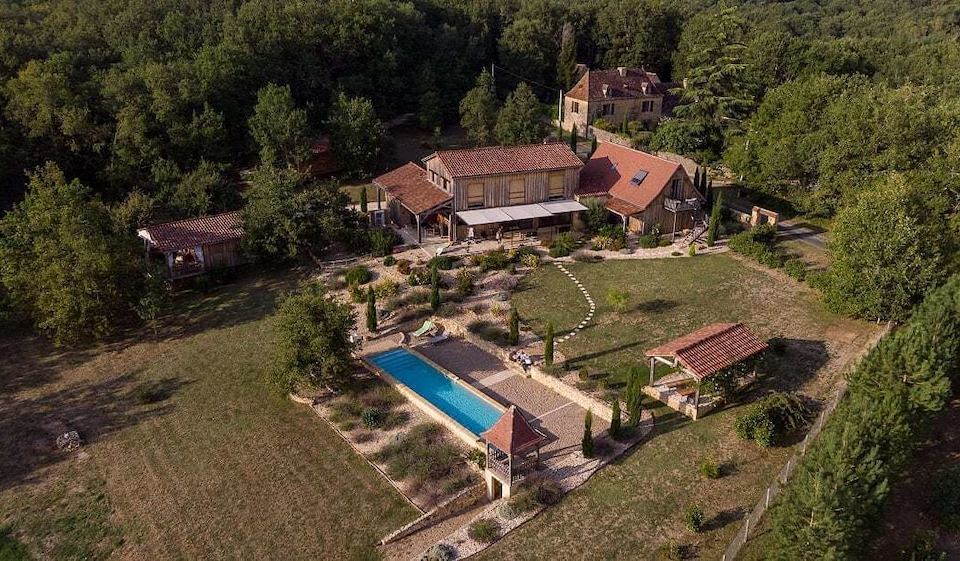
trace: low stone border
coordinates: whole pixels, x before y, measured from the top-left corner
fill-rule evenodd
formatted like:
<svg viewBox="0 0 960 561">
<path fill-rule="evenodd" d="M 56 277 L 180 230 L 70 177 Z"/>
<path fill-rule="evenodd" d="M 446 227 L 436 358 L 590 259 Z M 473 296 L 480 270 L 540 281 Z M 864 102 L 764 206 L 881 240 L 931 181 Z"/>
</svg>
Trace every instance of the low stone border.
<svg viewBox="0 0 960 561">
<path fill-rule="evenodd" d="M 420 517 L 389 534 L 379 541 L 381 546 L 397 541 L 425 528 L 432 526 L 446 519 L 466 511 L 481 501 L 486 498 L 486 483 L 482 482 L 472 487 L 467 488 L 424 514 Z"/>
</svg>

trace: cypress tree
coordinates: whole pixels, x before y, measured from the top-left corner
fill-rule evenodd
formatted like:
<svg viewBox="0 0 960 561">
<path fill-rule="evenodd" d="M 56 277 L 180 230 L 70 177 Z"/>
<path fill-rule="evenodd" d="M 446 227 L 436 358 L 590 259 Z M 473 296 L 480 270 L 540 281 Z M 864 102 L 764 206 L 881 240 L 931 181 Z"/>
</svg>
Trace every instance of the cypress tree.
<svg viewBox="0 0 960 561">
<path fill-rule="evenodd" d="M 547 325 L 544 343 L 544 361 L 547 366 L 552 366 L 554 359 L 554 328 L 552 323 L 548 323 Z"/>
<path fill-rule="evenodd" d="M 625 398 L 629 421 L 630 426 L 637 426 L 642 415 L 643 383 L 641 371 L 638 367 L 634 366 L 629 371 Z"/>
<path fill-rule="evenodd" d="M 439 309 L 441 303 L 440 299 L 439 282 L 439 272 L 435 267 L 432 272 L 431 281 L 431 297 L 430 302 L 431 308 L 434 312 Z"/>
<path fill-rule="evenodd" d="M 621 412 L 619 398 L 615 397 L 612 402 L 612 416 L 609 431 L 610 436 L 615 439 L 619 436 L 621 428 Z"/>
<path fill-rule="evenodd" d="M 516 308 L 512 308 L 509 323 L 509 336 L 508 343 L 511 345 L 517 345 L 519 342 L 519 316 Z"/>
<path fill-rule="evenodd" d="M 594 136 L 591 141 L 591 155 L 596 151 L 597 147 L 597 140 L 595 136 Z"/>
<path fill-rule="evenodd" d="M 711 247 L 715 244 L 722 210 L 723 197 L 721 192 L 712 208 L 706 241 L 707 245 Z"/>
<path fill-rule="evenodd" d="M 373 332 L 377 330 L 376 296 L 372 287 L 368 287 L 366 302 L 367 303 L 366 312 L 366 323 L 368 331 Z"/>
<path fill-rule="evenodd" d="M 577 148 L 578 140 L 576 126 L 575 124 L 571 129 L 569 141 L 570 145 L 570 149 L 575 153 L 577 152 Z"/>
<path fill-rule="evenodd" d="M 708 208 L 712 209 L 715 202 L 715 194 L 713 190 L 712 184 L 712 180 L 708 179 L 705 171 L 704 174 L 705 196 L 706 198 Z"/>
<path fill-rule="evenodd" d="M 360 208 L 360 212 L 366 215 L 368 211 L 368 207 L 367 192 L 365 185 L 361 190 L 359 197 L 360 199 L 359 204 Z"/>
<path fill-rule="evenodd" d="M 594 445 L 592 433 L 592 410 L 588 409 L 584 418 L 584 431 L 582 439 L 582 450 L 584 458 L 592 458 L 594 455 Z"/>
</svg>

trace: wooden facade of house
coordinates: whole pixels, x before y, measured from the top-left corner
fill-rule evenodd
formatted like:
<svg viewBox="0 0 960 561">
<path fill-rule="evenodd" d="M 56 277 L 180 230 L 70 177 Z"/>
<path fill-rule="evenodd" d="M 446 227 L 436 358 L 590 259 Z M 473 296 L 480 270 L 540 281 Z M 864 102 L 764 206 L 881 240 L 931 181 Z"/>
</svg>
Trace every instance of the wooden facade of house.
<svg viewBox="0 0 960 561">
<path fill-rule="evenodd" d="M 151 261 L 157 260 L 163 262 L 168 279 L 175 280 L 199 275 L 215 270 L 233 268 L 245 262 L 239 246 L 243 231 L 239 212 L 235 211 L 210 216 L 152 225 L 138 230 L 138 236 L 144 240 L 147 259 Z"/>
</svg>

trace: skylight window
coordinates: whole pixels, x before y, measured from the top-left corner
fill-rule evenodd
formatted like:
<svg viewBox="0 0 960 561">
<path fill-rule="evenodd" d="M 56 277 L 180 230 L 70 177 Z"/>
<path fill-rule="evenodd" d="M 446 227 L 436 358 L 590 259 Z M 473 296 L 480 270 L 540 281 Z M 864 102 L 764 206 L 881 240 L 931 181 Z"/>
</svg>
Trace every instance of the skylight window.
<svg viewBox="0 0 960 561">
<path fill-rule="evenodd" d="M 631 184 L 636 185 L 640 185 L 645 178 L 647 177 L 648 173 L 646 170 L 639 170 L 633 177 L 630 181 Z"/>
</svg>

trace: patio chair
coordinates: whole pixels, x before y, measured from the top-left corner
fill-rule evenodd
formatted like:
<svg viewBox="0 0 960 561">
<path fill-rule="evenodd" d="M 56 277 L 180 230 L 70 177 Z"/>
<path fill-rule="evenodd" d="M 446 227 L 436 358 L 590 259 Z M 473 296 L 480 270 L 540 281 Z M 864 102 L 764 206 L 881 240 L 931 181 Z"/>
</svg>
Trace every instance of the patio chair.
<svg viewBox="0 0 960 561">
<path fill-rule="evenodd" d="M 414 337 L 421 337 L 427 333 L 435 328 L 435 324 L 430 320 L 426 320 L 421 327 L 417 330 L 411 333 Z"/>
</svg>

